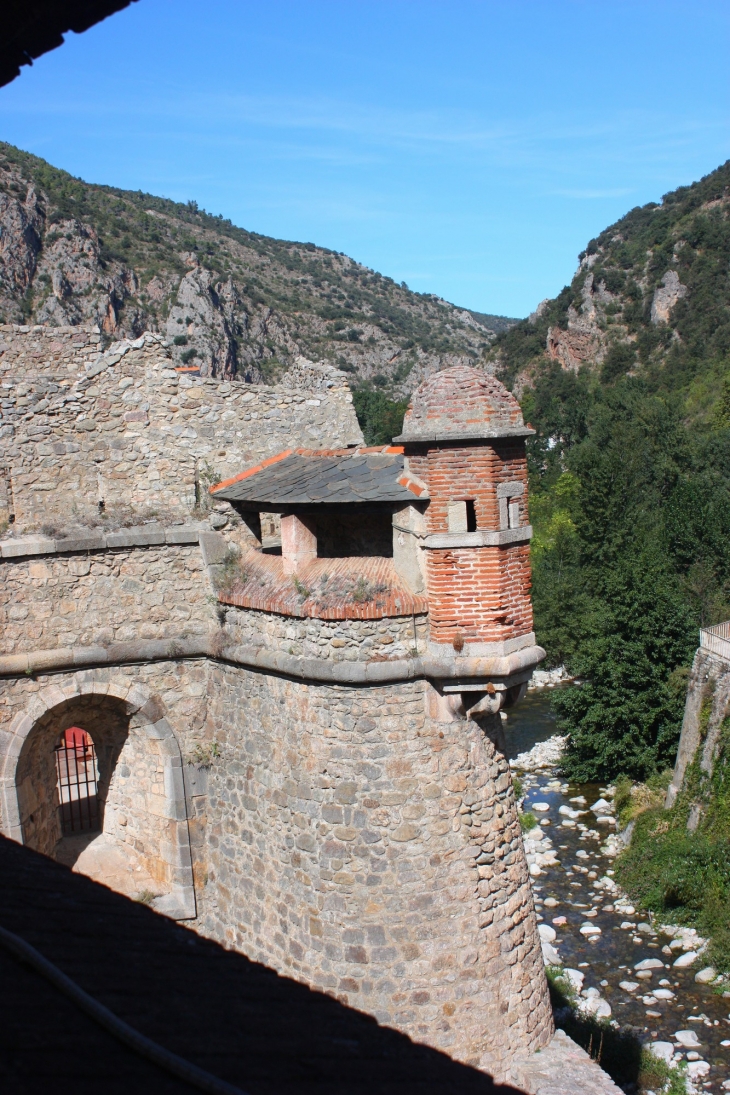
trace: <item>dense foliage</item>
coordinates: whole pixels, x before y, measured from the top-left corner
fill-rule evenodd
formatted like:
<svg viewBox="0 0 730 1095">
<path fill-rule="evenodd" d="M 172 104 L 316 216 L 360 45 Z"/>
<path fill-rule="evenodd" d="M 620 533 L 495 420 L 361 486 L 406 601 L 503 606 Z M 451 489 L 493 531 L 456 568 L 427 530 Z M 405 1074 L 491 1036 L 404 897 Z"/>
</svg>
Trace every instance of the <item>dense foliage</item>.
<svg viewBox="0 0 730 1095">
<path fill-rule="evenodd" d="M 697 184 L 665 196 L 662 204 L 636 209 L 588 245 L 593 286 L 600 284 L 600 305 L 591 300 L 594 345 L 601 351 L 573 372 L 545 353 L 548 328 L 574 325 L 586 298 L 586 263 L 571 284 L 537 316 L 514 327 L 498 338 L 495 353 L 506 379 L 522 377 L 524 417 L 538 430 L 529 451 L 536 632 L 551 665 L 564 663 L 583 683 L 555 696 L 555 708 L 571 740 L 564 763 L 566 774 L 581 780 L 608 780 L 622 772 L 640 780 L 673 762 L 681 724 L 687 668 L 696 647 L 698 628 L 730 617 L 730 241 L 730 162 Z M 675 270 L 687 292 L 673 305 L 668 323 L 652 323 L 650 306 L 668 268 Z"/>
<path fill-rule="evenodd" d="M 539 430 L 530 452 L 532 518 L 536 528 L 533 555 L 534 596 L 537 633 L 551 664 L 565 663 L 584 683 L 555 697 L 557 711 L 571 738 L 564 769 L 576 779 L 609 779 L 622 771 L 640 779 L 673 761 L 682 715 L 686 668 L 697 644 L 697 627 L 729 617 L 728 588 L 730 581 L 730 429 L 703 431 L 688 426 L 675 405 L 638 378 L 625 378 L 607 387 L 591 376 L 567 374 L 554 364 L 543 371 L 524 400 L 525 413 Z"/>
<path fill-rule="evenodd" d="M 382 445 L 389 444 L 395 436 L 399 435 L 402 429 L 403 420 L 408 404 L 408 400 L 396 401 L 392 400 L 383 393 L 364 387 L 355 387 L 353 391 L 353 402 L 357 417 L 367 445 Z"/>
</svg>

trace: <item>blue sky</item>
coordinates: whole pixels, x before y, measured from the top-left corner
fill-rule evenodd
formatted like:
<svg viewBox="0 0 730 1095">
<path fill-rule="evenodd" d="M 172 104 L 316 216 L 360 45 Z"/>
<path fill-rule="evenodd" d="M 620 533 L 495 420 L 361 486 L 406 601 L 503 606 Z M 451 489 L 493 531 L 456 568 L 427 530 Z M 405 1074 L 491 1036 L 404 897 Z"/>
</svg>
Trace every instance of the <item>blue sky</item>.
<svg viewBox="0 0 730 1095">
<path fill-rule="evenodd" d="M 88 180 L 189 200 L 257 232 L 324 245 L 347 254 L 421 292 L 432 292 L 475 310 L 521 316 L 566 284 L 587 241 L 624 212 L 704 175 L 728 158 L 730 6 L 727 2 L 655 0 L 448 0 L 350 0 L 301 2 L 234 0 L 142 0 L 43 58 L 0 92 L 0 137 Z"/>
</svg>

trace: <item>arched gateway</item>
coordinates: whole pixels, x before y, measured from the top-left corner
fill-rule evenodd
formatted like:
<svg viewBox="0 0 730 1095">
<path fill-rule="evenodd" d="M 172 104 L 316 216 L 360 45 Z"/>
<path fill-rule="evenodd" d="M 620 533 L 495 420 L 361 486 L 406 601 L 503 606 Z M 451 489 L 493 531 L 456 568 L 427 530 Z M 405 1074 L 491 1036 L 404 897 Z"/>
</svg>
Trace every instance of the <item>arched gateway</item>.
<svg viewBox="0 0 730 1095">
<path fill-rule="evenodd" d="M 110 877 L 126 861 L 147 884 L 144 888 L 156 895 L 155 907 L 180 920 L 196 915 L 181 753 L 176 739 L 158 704 L 130 682 L 120 678 L 102 684 L 88 681 L 65 688 L 50 687 L 38 693 L 27 709 L 16 716 L 5 739 L 1 787 L 4 834 L 49 856 L 73 861 L 82 849 L 90 862 L 110 863 Z M 96 836 L 95 847 L 90 851 L 83 846 Z M 68 844 L 85 836 L 83 844 Z"/>
</svg>

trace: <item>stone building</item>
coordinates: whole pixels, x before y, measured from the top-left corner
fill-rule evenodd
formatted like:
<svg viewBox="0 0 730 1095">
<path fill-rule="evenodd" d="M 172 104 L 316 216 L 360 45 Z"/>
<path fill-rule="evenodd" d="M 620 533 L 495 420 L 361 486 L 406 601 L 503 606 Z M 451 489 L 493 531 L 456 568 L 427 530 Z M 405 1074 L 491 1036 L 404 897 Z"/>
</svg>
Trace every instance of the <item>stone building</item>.
<svg viewBox="0 0 730 1095">
<path fill-rule="evenodd" d="M 162 340 L 151 335 L 101 351 L 93 330 L 0 327 L 0 478 L 6 526 L 1 552 L 0 819 L 4 833 L 146 899 L 202 932 L 503 1080 L 515 1072 L 516 1060 L 550 1043 L 554 1029 L 499 711 L 519 699 L 541 654 L 532 630 L 524 425 L 515 399 L 493 378 L 463 365 L 440 373 L 415 392 L 400 439 L 381 449 L 364 448 L 343 374 L 304 361 L 274 389 L 179 375 Z M 69 832 L 68 818 L 93 796 L 96 812 Z"/>
</svg>

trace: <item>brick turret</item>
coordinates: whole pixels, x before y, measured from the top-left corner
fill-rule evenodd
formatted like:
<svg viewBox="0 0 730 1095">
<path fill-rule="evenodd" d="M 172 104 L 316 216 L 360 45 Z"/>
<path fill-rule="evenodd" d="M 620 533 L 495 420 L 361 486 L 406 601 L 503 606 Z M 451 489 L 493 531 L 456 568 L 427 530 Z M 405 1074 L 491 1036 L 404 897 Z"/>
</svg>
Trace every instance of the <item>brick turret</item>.
<svg viewBox="0 0 730 1095">
<path fill-rule="evenodd" d="M 503 655 L 533 645 L 529 543 L 532 531 L 528 519 L 525 438 L 535 432 L 525 426 L 518 402 L 496 378 L 469 366 L 456 366 L 433 375 L 413 395 L 398 442 L 404 445 L 407 473 L 425 484 L 430 495 L 420 539 L 425 551 L 425 575 L 429 606 L 430 638 L 436 649 L 451 645 L 458 654 L 476 656 Z"/>
</svg>

